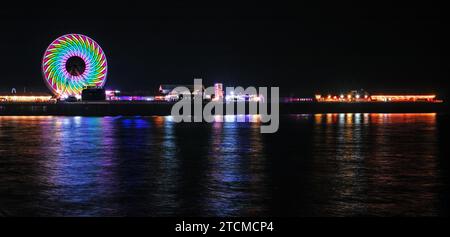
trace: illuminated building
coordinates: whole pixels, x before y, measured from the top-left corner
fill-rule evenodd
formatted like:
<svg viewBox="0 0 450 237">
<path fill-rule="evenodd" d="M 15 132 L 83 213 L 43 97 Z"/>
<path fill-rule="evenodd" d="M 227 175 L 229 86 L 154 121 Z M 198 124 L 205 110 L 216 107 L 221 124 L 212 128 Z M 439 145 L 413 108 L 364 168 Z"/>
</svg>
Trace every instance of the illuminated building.
<svg viewBox="0 0 450 237">
<path fill-rule="evenodd" d="M 106 100 L 115 101 L 153 101 L 158 100 L 159 96 L 152 96 L 147 93 L 143 92 L 123 93 L 121 91 L 117 90 L 105 90 Z"/>
<path fill-rule="evenodd" d="M 223 84 L 221 83 L 215 83 L 214 86 L 214 100 L 220 101 L 224 99 Z"/>
<path fill-rule="evenodd" d="M 442 102 L 436 99 L 436 95 L 392 95 L 394 94 L 388 95 L 369 95 L 369 93 L 363 90 L 354 90 L 344 94 L 340 94 L 340 96 L 329 94 L 328 96 L 324 97 L 319 94 L 314 95 L 317 102 Z"/>
<path fill-rule="evenodd" d="M 260 96 L 262 95 L 252 94 L 243 94 L 237 93 L 237 94 L 232 91 L 227 95 L 225 97 L 225 101 L 228 102 L 233 102 L 231 101 L 240 102 L 257 102 L 261 101 L 264 102 L 264 97 Z"/>
<path fill-rule="evenodd" d="M 45 83 L 52 93 L 57 97 L 66 98 L 70 96 L 75 97 L 80 97 L 83 89 L 87 86 L 103 87 L 106 81 L 107 71 L 107 64 L 106 57 L 102 49 L 95 41 L 88 37 L 80 34 L 68 34 L 60 37 L 53 41 L 48 47 L 44 54 L 42 62 L 42 70 Z"/>
<path fill-rule="evenodd" d="M 107 100 L 116 100 L 115 98 L 119 96 L 120 96 L 120 91 L 118 90 L 105 90 L 105 95 Z"/>
<path fill-rule="evenodd" d="M 370 97 L 372 101 L 385 102 L 435 102 L 436 100 L 436 95 L 371 95 Z"/>
<path fill-rule="evenodd" d="M 120 96 L 115 96 L 111 99 L 108 100 L 117 101 L 153 101 L 158 100 L 157 97 L 158 96 L 141 96 L 123 95 L 118 95 Z"/>
<path fill-rule="evenodd" d="M 55 101 L 50 94 L 46 93 L 28 92 L 24 92 L 20 93 L 0 93 L 0 102 L 55 102 Z"/>
<path fill-rule="evenodd" d="M 160 85 L 159 90 L 159 92 L 163 95 L 164 95 L 166 101 L 177 101 L 185 96 L 203 96 L 204 89 L 205 89 L 203 85 L 201 89 L 200 90 L 196 89 L 194 85 Z M 183 93 L 180 93 L 174 90 L 174 89 L 178 87 L 183 87 L 188 89 L 189 90 Z"/>
</svg>

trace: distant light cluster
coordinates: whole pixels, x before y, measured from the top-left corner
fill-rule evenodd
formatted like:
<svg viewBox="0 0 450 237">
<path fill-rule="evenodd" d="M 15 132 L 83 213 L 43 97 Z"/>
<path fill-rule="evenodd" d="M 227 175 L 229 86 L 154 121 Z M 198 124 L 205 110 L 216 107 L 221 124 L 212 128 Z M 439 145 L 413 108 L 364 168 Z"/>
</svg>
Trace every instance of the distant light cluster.
<svg viewBox="0 0 450 237">
<path fill-rule="evenodd" d="M 364 91 L 352 91 L 344 94 L 336 95 L 332 95 L 330 94 L 323 96 L 319 94 L 315 95 L 316 102 L 442 102 L 436 99 L 436 95 L 396 95 L 392 94 L 388 95 L 370 95 Z"/>
</svg>

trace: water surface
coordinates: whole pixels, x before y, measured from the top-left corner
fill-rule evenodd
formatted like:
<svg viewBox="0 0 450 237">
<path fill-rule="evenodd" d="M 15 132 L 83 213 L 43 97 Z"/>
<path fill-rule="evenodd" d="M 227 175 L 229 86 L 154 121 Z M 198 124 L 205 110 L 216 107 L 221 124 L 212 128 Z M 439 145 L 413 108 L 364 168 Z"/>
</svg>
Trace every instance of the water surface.
<svg viewBox="0 0 450 237">
<path fill-rule="evenodd" d="M 447 175 L 448 171 L 446 140 L 448 134 L 442 134 L 449 121 L 447 115 L 431 114 L 318 114 L 314 115 L 292 115 L 282 117 L 278 134 L 260 134 L 258 117 L 247 117 L 247 123 L 235 123 L 233 115 L 215 123 L 174 123 L 170 117 L 90 117 L 0 116 L 0 215 L 23 216 L 396 216 L 435 216 L 448 215 Z"/>
</svg>

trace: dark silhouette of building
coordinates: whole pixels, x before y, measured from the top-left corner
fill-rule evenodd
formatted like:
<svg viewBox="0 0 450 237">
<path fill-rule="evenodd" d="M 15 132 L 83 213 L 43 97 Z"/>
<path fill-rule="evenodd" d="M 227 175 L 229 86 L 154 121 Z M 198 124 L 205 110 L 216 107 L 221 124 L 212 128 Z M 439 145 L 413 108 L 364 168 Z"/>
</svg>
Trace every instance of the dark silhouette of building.
<svg viewBox="0 0 450 237">
<path fill-rule="evenodd" d="M 102 101 L 106 100 L 106 96 L 105 91 L 103 88 L 99 87 L 88 87 L 84 89 L 83 88 L 81 98 L 82 96 L 82 101 Z"/>
</svg>

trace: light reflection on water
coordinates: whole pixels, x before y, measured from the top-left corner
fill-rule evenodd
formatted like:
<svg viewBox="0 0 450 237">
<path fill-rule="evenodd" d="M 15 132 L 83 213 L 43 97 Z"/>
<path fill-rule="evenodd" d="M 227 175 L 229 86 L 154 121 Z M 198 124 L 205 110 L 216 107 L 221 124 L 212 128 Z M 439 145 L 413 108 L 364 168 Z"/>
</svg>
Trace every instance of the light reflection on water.
<svg viewBox="0 0 450 237">
<path fill-rule="evenodd" d="M 259 117 L 246 116 L 246 123 L 238 123 L 235 115 L 216 118 L 217 123 L 174 123 L 171 117 L 66 117 L 0 116 L 0 215 L 95 216 L 294 216 L 405 215 L 446 215 L 443 171 L 447 172 L 439 162 L 441 141 L 437 135 L 437 114 L 318 114 L 314 115 L 295 115 L 282 117 L 279 132 L 275 134 L 261 134 Z"/>
</svg>

